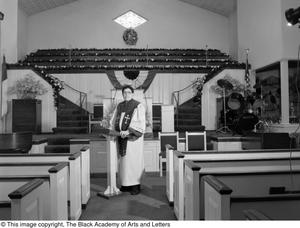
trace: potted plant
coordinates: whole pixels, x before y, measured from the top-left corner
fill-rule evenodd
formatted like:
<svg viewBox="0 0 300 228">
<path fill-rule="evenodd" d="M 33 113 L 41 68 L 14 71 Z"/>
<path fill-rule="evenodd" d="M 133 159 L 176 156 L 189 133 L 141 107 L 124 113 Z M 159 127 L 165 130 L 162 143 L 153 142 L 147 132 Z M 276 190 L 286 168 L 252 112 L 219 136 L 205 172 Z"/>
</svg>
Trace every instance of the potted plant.
<svg viewBox="0 0 300 228">
<path fill-rule="evenodd" d="M 47 90 L 43 84 L 38 80 L 34 79 L 33 75 L 27 74 L 25 77 L 16 81 L 15 84 L 8 89 L 8 94 L 16 94 L 18 99 L 36 99 L 37 96 L 45 94 L 47 91 Z"/>
</svg>

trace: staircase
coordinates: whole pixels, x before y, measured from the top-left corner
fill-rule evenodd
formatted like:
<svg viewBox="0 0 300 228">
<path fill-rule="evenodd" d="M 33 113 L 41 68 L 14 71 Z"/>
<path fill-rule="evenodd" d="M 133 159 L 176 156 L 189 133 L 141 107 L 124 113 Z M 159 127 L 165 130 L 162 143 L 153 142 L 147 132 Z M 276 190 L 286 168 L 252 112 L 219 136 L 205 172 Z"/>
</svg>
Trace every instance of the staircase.
<svg viewBox="0 0 300 228">
<path fill-rule="evenodd" d="M 204 131 L 205 127 L 201 124 L 201 106 L 198 101 L 196 101 L 194 97 L 178 107 L 178 113 L 175 114 L 175 130 L 181 132 L 189 131 L 191 132 L 200 131 Z"/>
<path fill-rule="evenodd" d="M 59 96 L 59 103 L 57 113 L 57 127 L 53 129 L 54 133 L 80 134 L 84 133 L 88 133 L 88 122 L 89 118 L 88 117 L 88 112 L 78 106 L 62 96 Z"/>
</svg>

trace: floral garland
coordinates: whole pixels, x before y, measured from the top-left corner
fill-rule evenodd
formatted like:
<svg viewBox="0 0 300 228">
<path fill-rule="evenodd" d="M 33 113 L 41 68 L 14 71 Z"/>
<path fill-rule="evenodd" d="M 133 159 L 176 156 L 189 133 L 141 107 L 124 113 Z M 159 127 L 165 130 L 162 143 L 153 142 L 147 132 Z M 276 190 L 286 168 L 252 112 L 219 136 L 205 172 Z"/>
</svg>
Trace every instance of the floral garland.
<svg viewBox="0 0 300 228">
<path fill-rule="evenodd" d="M 137 43 L 138 37 L 137 33 L 134 29 L 130 28 L 128 29 L 126 29 L 123 34 L 123 38 L 124 42 L 128 45 L 135 45 Z"/>
<path fill-rule="evenodd" d="M 45 79 L 49 82 L 53 89 L 54 104 L 56 108 L 57 106 L 58 108 L 58 105 L 59 101 L 58 103 L 59 94 L 62 89 L 64 89 L 63 82 L 57 78 L 52 75 L 48 74 L 44 74 L 46 75 L 43 75 Z M 42 74 L 44 73 L 42 72 L 41 72 Z"/>
<path fill-rule="evenodd" d="M 203 87 L 203 86 L 205 82 L 206 78 L 207 77 L 204 76 L 196 78 L 193 82 L 192 88 L 193 88 L 196 94 L 197 96 L 197 94 L 201 94 Z"/>
</svg>

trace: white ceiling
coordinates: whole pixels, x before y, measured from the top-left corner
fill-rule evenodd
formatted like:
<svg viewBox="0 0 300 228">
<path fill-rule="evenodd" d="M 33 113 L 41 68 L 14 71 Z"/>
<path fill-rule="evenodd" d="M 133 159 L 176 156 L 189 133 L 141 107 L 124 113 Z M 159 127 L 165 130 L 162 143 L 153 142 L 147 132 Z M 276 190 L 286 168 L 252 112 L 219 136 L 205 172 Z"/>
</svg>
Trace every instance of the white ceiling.
<svg viewBox="0 0 300 228">
<path fill-rule="evenodd" d="M 223 15 L 228 17 L 231 13 L 235 11 L 237 3 L 237 0 L 181 0 L 179 1 L 185 2 L 204 9 L 211 11 L 215 13 Z"/>
<path fill-rule="evenodd" d="M 78 0 L 19 0 L 19 4 L 20 8 L 24 10 L 24 11 L 27 15 L 31 15 L 47 10 L 63 5 L 76 1 Z"/>
<path fill-rule="evenodd" d="M 236 6 L 236 1 L 238 0 L 178 0 L 180 1 L 188 3 L 197 7 L 199 7 L 213 12 L 224 16 L 228 16 L 235 10 Z M 27 15 L 31 15 L 50 9 L 63 5 L 73 2 L 78 0 L 19 0 L 20 8 L 24 10 Z"/>
</svg>

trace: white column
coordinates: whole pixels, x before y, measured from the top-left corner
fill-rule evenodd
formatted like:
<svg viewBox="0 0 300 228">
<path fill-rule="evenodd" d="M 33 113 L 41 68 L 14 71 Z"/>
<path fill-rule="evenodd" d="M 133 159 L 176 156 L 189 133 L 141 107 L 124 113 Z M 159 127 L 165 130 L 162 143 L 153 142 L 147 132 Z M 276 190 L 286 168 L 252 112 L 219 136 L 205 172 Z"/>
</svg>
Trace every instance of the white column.
<svg viewBox="0 0 300 228">
<path fill-rule="evenodd" d="M 289 122 L 289 86 L 288 67 L 288 61 L 286 60 L 281 60 L 280 65 L 280 72 L 281 78 L 280 77 L 281 94 L 281 124 L 288 124 Z"/>
<path fill-rule="evenodd" d="M 162 105 L 161 108 L 161 114 L 162 128 L 162 132 L 174 132 L 174 106 L 172 105 Z"/>
</svg>

